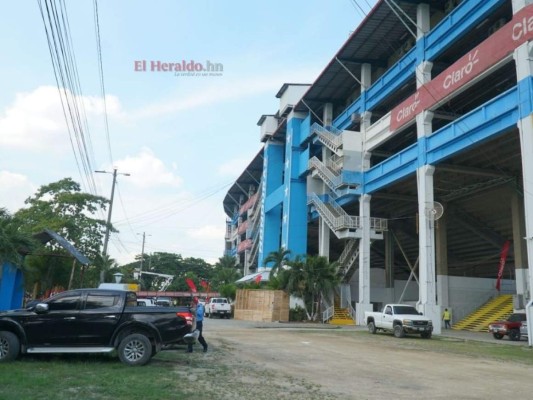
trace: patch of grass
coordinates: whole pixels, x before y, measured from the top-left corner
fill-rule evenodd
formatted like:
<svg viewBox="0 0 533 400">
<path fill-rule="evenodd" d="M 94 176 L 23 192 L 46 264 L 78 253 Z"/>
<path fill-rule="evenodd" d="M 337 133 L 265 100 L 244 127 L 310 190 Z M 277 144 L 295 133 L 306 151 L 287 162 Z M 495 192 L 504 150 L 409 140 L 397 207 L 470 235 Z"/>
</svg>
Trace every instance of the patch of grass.
<svg viewBox="0 0 533 400">
<path fill-rule="evenodd" d="M 23 356 L 15 362 L 0 364 L 0 400 L 38 400 L 43 399 L 66 400 L 77 399 L 82 400 L 137 399 L 148 400 L 175 399 L 230 400 L 243 399 L 266 400 L 274 399 L 309 400 L 336 399 L 330 395 L 322 392 L 320 386 L 301 379 L 286 376 L 276 371 L 268 370 L 257 364 L 234 359 L 231 353 L 239 351 L 223 340 L 220 345 L 206 354 L 197 351 L 191 354 L 185 353 L 185 348 L 163 351 L 156 355 L 149 364 L 143 367 L 129 367 L 119 362 L 117 358 L 105 356 L 82 355 L 46 356 Z"/>
</svg>

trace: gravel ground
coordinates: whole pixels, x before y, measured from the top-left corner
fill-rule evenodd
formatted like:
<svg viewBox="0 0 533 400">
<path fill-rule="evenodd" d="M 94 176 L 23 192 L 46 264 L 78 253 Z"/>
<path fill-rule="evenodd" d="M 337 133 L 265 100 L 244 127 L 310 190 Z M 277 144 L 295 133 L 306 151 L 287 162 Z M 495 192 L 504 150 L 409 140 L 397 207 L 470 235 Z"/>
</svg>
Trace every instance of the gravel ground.
<svg viewBox="0 0 533 400">
<path fill-rule="evenodd" d="M 431 342 L 417 337 L 398 339 L 386 334 L 370 335 L 361 327 L 336 328 L 328 325 L 265 323 L 209 319 L 204 322 L 204 334 L 210 346 L 207 354 L 197 351 L 191 355 L 189 369 L 175 371 L 184 379 L 202 384 L 202 399 L 383 399 L 389 397 L 400 399 L 426 398 L 433 399 L 499 399 L 503 397 L 532 398 L 532 386 L 533 366 L 517 362 L 504 362 L 471 355 L 453 354 L 441 351 L 432 351 Z M 491 340 L 496 345 L 509 344 L 509 341 L 496 341 L 487 335 L 464 333 L 468 340 Z M 460 332 L 445 332 L 441 340 L 464 343 Z M 520 346 L 533 357 L 533 352 L 525 342 L 511 344 Z"/>
</svg>

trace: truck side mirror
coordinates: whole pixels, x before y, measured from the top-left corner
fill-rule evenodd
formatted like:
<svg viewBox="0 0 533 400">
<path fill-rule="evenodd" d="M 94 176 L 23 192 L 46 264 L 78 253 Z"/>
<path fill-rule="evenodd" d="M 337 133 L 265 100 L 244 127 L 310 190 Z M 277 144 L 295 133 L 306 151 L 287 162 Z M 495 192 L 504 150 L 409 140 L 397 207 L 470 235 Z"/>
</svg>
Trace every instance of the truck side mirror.
<svg viewBox="0 0 533 400">
<path fill-rule="evenodd" d="M 40 314 L 47 313 L 49 310 L 49 305 L 46 303 L 38 303 L 35 307 L 34 309 L 35 313 Z"/>
</svg>

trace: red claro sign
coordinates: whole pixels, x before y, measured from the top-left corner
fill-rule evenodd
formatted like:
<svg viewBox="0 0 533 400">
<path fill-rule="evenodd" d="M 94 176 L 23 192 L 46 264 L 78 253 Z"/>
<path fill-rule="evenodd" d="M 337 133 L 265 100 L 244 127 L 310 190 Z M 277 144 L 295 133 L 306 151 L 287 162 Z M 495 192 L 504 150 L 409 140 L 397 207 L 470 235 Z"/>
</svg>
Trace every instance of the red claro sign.
<svg viewBox="0 0 533 400">
<path fill-rule="evenodd" d="M 418 89 L 416 93 L 411 96 L 392 110 L 390 130 L 394 131 L 411 121 L 421 112 L 430 108 L 449 95 L 506 57 L 519 46 L 533 38 L 533 4 L 525 8 L 515 15 L 512 20 L 457 61 L 435 78 Z"/>
</svg>

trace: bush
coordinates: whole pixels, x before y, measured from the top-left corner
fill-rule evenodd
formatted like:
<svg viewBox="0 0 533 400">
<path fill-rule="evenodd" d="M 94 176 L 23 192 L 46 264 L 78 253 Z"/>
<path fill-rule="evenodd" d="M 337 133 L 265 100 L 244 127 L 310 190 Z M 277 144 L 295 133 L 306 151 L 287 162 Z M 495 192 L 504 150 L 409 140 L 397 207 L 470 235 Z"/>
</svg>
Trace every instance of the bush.
<svg viewBox="0 0 533 400">
<path fill-rule="evenodd" d="M 289 309 L 289 321 L 293 322 L 297 322 L 307 320 L 307 316 L 304 308 L 298 305 L 295 306 L 297 307 Z"/>
</svg>

